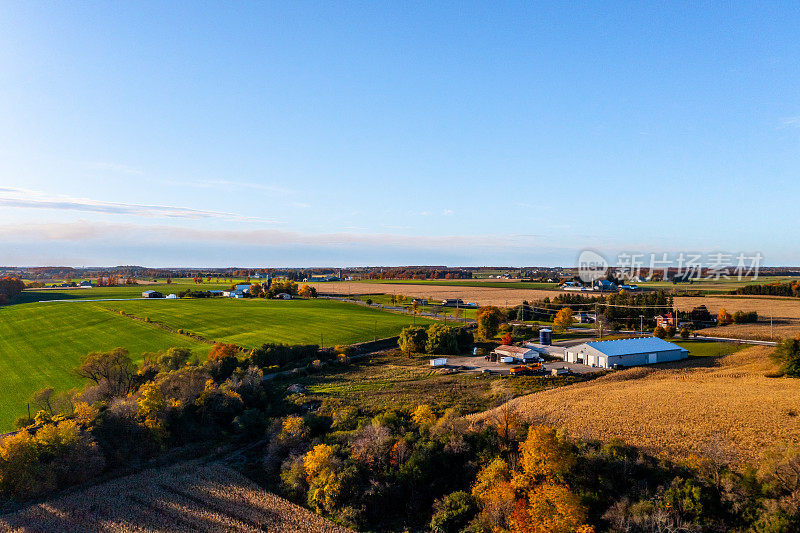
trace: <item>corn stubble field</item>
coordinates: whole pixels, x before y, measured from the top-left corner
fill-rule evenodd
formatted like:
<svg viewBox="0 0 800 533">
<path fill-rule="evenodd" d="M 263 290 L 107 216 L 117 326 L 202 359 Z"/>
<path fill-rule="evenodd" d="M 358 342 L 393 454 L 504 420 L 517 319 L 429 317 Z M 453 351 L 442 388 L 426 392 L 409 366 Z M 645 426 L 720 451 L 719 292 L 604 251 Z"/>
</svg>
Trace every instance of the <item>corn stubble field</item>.
<svg viewBox="0 0 800 533">
<path fill-rule="evenodd" d="M 735 465 L 759 463 L 765 451 L 781 441 L 800 442 L 800 390 L 795 379 L 766 377 L 776 369 L 768 357 L 773 348 L 754 346 L 718 359 L 704 358 L 692 359 L 669 368 L 635 368 L 617 372 L 587 382 L 545 391 L 511 400 L 508 405 L 521 419 L 565 428 L 575 436 L 606 441 L 618 438 L 654 454 L 674 459 L 684 459 L 693 455 L 722 457 Z M 470 417 L 477 423 L 490 422 L 501 416 L 501 409 L 496 409 Z"/>
<path fill-rule="evenodd" d="M 20 532 L 68 531 L 77 533 L 102 531 L 115 532 L 165 532 L 170 531 L 203 532 L 230 531 L 241 532 L 346 533 L 350 530 L 336 525 L 311 512 L 263 490 L 240 474 L 221 464 L 204 465 L 194 462 L 177 465 L 167 469 L 150 470 L 70 493 L 60 498 L 28 507 L 13 514 L 0 517 L 0 530 Z"/>
</svg>

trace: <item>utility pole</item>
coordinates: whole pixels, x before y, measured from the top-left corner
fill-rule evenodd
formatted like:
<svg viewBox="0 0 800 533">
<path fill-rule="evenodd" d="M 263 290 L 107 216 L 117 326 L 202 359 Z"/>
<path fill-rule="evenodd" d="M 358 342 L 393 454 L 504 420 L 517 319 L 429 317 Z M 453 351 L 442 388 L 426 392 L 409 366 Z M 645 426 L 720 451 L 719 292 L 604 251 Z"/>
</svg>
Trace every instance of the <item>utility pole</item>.
<svg viewBox="0 0 800 533">
<path fill-rule="evenodd" d="M 598 311 L 598 305 L 595 301 L 594 309 L 595 307 L 595 316 L 596 330 L 597 328 L 599 334 L 599 338 L 603 337 L 602 336 L 602 326 L 600 322 Z"/>
<path fill-rule="evenodd" d="M 643 325 L 643 321 L 644 315 L 640 315 L 640 332 L 642 333 L 644 332 Z"/>
<path fill-rule="evenodd" d="M 773 340 L 773 318 L 771 314 L 770 317 L 770 339 Z"/>
</svg>

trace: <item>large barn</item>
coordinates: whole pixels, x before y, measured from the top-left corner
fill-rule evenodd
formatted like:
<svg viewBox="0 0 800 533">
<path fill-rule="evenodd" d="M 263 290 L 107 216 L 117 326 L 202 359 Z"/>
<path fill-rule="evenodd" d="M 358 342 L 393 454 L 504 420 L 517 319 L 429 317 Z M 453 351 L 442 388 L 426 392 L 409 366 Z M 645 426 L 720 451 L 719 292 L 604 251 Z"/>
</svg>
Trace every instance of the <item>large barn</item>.
<svg viewBox="0 0 800 533">
<path fill-rule="evenodd" d="M 606 368 L 612 368 L 616 365 L 625 367 L 673 361 L 688 358 L 688 350 L 675 344 L 656 337 L 637 338 L 590 342 L 566 348 L 564 357 L 566 362 L 580 363 L 595 367 Z"/>
</svg>

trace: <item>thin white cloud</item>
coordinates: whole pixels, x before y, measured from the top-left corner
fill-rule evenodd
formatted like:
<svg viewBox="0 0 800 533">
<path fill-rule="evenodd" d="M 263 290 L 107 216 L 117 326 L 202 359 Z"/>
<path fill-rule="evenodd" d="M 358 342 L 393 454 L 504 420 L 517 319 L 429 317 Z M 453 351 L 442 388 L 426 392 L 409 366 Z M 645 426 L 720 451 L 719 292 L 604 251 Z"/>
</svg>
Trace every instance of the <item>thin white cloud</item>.
<svg viewBox="0 0 800 533">
<path fill-rule="evenodd" d="M 215 245 L 282 246 L 286 245 L 309 246 L 352 246 L 356 245 L 425 248 L 433 249 L 450 248 L 529 248 L 536 241 L 525 236 L 473 235 L 415 236 L 386 233 L 305 233 L 272 229 L 231 230 L 199 229 L 161 225 L 119 224 L 97 224 L 86 220 L 67 223 L 49 223 L 20 225 L 0 225 L 0 243 L 21 242 L 91 242 L 100 243 L 111 242 L 116 245 L 157 243 L 161 244 L 194 242 Z"/>
<path fill-rule="evenodd" d="M 103 171 L 108 171 L 123 174 L 140 176 L 145 174 L 144 172 L 138 169 L 124 165 L 114 163 L 102 162 L 91 162 L 87 164 L 90 168 Z"/>
<path fill-rule="evenodd" d="M 793 117 L 787 117 L 782 119 L 781 122 L 783 127 L 800 128 L 800 116 L 795 116 Z"/>
<path fill-rule="evenodd" d="M 298 191 L 277 185 L 242 181 L 226 180 L 219 180 L 174 181 L 167 181 L 166 183 L 177 185 L 201 188 L 247 189 L 254 190 L 258 190 L 283 195 L 289 195 L 296 194 Z"/>
<path fill-rule="evenodd" d="M 95 200 L 83 198 L 74 198 L 63 196 L 50 196 L 40 192 L 17 188 L 0 187 L 0 206 L 16 208 L 60 210 L 88 212 L 95 213 L 138 216 L 152 218 L 169 218 L 190 219 L 219 218 L 233 220 L 256 220 L 273 223 L 276 221 L 255 217 L 249 217 L 238 214 L 171 206 L 109 202 Z"/>
</svg>

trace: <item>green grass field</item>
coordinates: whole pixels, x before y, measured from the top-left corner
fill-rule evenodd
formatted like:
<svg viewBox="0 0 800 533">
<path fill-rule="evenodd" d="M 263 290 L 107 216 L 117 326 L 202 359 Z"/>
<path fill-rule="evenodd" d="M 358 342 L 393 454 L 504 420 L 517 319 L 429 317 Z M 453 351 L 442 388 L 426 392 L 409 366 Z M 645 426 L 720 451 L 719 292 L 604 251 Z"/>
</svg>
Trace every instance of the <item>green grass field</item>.
<svg viewBox="0 0 800 533">
<path fill-rule="evenodd" d="M 391 300 L 392 295 L 388 294 L 368 294 L 364 295 L 353 296 L 352 298 L 365 302 L 369 299 L 374 303 L 378 304 L 398 306 L 408 308 L 411 306 L 413 298 L 406 298 L 401 304 L 392 303 Z M 461 309 L 461 314 L 459 318 L 467 318 L 474 319 L 478 309 Z M 456 308 L 448 307 L 441 307 L 439 314 L 454 318 L 456 313 Z M 420 310 L 424 312 L 433 312 L 435 306 L 431 305 L 421 305 Z"/>
<path fill-rule="evenodd" d="M 412 323 L 412 317 L 330 300 L 314 300 L 212 299 L 88 301 L 83 297 L 67 302 L 44 301 L 0 307 L 0 414 L 0 432 L 12 429 L 13 420 L 26 412 L 26 404 L 36 391 L 52 386 L 59 391 L 81 386 L 83 381 L 71 372 L 83 356 L 92 351 L 104 351 L 119 347 L 127 348 L 135 360 L 141 360 L 141 353 L 164 350 L 176 346 L 190 347 L 201 359 L 207 355 L 210 345 L 145 322 L 123 316 L 113 310 L 120 310 L 170 327 L 196 333 L 210 340 L 234 343 L 247 347 L 255 347 L 267 342 L 280 342 L 292 344 L 350 344 L 398 334 L 402 327 Z M 142 289 L 135 287 L 80 289 L 80 294 L 96 291 L 104 298 L 135 297 Z M 431 321 L 417 317 L 416 323 L 425 324 Z"/>
<path fill-rule="evenodd" d="M 13 302 L 20 304 L 42 301 L 61 300 L 78 300 L 120 298 L 140 298 L 143 291 L 153 289 L 166 295 L 172 293 L 176 294 L 186 289 L 203 291 L 210 290 L 223 290 L 229 288 L 232 283 L 228 282 L 223 283 L 207 282 L 200 284 L 195 284 L 188 280 L 175 280 L 172 284 L 167 284 L 162 281 L 157 284 L 107 287 L 94 287 L 87 289 L 80 288 L 58 289 L 27 289 Z"/>
<path fill-rule="evenodd" d="M 736 352 L 746 347 L 748 345 L 741 344 L 706 341 L 702 341 L 667 339 L 688 350 L 691 357 L 714 357 L 728 355 Z"/>
<path fill-rule="evenodd" d="M 404 327 L 412 323 L 412 316 L 386 312 L 353 304 L 322 299 L 310 300 L 291 300 L 239 299 L 216 298 L 208 299 L 150 300 L 109 302 L 101 302 L 104 306 L 129 313 L 141 318 L 146 317 L 175 329 L 183 329 L 200 335 L 211 340 L 232 343 L 247 347 L 256 347 L 269 342 L 281 342 L 291 344 L 323 344 L 327 346 L 339 344 L 348 344 L 396 335 Z M 417 317 L 416 324 L 429 324 L 430 320 Z"/>
<path fill-rule="evenodd" d="M 135 359 L 139 359 L 143 352 L 157 351 L 176 346 L 187 346 L 200 356 L 206 356 L 210 346 L 187 337 L 171 333 L 159 328 L 115 314 L 94 302 L 61 303 L 55 302 L 0 307 L 0 391 L 0 431 L 12 429 L 13 420 L 26 412 L 26 404 L 35 391 L 51 386 L 59 390 L 66 390 L 81 385 L 82 380 L 72 373 L 82 356 L 92 351 L 104 351 L 119 347 L 126 347 Z"/>
</svg>

